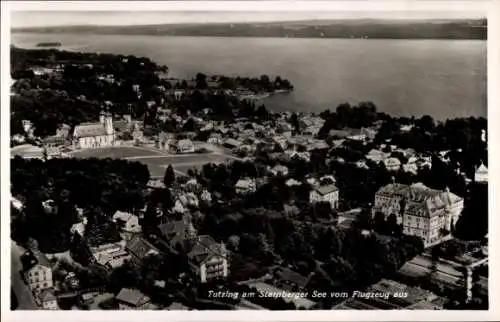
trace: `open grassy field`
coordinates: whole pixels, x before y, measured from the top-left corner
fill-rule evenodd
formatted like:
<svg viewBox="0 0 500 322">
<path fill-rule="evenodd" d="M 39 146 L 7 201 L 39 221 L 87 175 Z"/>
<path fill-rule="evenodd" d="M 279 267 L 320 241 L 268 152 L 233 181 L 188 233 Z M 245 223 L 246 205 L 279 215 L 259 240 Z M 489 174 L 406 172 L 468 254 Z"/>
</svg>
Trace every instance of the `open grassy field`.
<svg viewBox="0 0 500 322">
<path fill-rule="evenodd" d="M 80 150 L 71 153 L 71 157 L 82 158 L 87 158 L 91 157 L 102 158 L 123 158 L 145 156 L 157 155 L 159 156 L 163 154 L 159 151 L 155 151 L 154 149 L 142 147 L 110 147 L 106 148 L 100 148 Z"/>
<path fill-rule="evenodd" d="M 186 174 L 189 169 L 201 169 L 204 164 L 209 163 L 220 163 L 232 158 L 224 155 L 214 154 L 193 154 L 191 155 L 183 155 L 167 156 L 155 157 L 133 158 L 129 158 L 129 160 L 135 160 L 147 165 L 152 177 L 159 177 L 163 176 L 166 168 L 170 163 L 178 173 Z"/>
<path fill-rule="evenodd" d="M 91 157 L 104 158 L 119 158 L 142 163 L 148 166 L 151 177 L 162 177 L 167 167 L 171 164 L 178 174 L 185 174 L 190 169 L 195 168 L 200 169 L 205 163 L 220 163 L 232 159 L 236 157 L 216 153 L 196 154 L 167 154 L 162 151 L 146 147 L 110 147 L 104 148 L 90 149 L 73 152 L 71 155 L 77 158 L 87 158 Z"/>
</svg>

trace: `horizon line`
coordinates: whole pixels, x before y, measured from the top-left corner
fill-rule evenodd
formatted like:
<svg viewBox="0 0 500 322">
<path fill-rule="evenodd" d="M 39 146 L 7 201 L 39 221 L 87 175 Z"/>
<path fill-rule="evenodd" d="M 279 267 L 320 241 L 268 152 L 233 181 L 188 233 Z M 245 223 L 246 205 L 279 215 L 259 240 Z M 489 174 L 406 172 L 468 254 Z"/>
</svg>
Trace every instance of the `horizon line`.
<svg viewBox="0 0 500 322">
<path fill-rule="evenodd" d="M 482 17 L 445 17 L 441 18 L 435 17 L 430 18 L 414 17 L 375 18 L 366 17 L 354 18 L 347 17 L 343 18 L 308 19 L 278 20 L 248 21 L 235 21 L 213 22 L 199 22 L 195 21 L 191 22 L 167 22 L 143 24 L 142 23 L 118 24 L 69 24 L 40 25 L 34 26 L 23 26 L 11 27 L 11 30 L 22 29 L 52 28 L 61 27 L 120 27 L 141 26 L 184 25 L 214 25 L 237 24 L 257 24 L 290 23 L 313 22 L 331 22 L 354 21 L 359 21 L 363 20 L 388 22 L 391 21 L 411 21 L 415 22 L 420 21 L 426 21 L 430 22 L 435 21 L 452 21 L 475 20 L 488 20 L 486 16 Z"/>
</svg>

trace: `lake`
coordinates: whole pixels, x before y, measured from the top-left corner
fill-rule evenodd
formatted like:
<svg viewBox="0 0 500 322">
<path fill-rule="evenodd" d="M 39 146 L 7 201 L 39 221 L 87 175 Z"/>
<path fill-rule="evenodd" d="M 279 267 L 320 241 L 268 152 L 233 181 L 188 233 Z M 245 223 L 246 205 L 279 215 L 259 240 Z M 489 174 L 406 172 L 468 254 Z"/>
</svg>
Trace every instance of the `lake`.
<svg viewBox="0 0 500 322">
<path fill-rule="evenodd" d="M 379 110 L 397 116 L 430 115 L 437 119 L 473 116 L 487 116 L 486 42 L 478 40 L 407 40 L 248 38 L 143 36 L 129 35 L 98 35 L 14 33 L 12 37 L 12 44 L 22 47 L 31 47 L 40 42 L 53 41 L 61 42 L 65 48 L 82 51 L 146 56 L 158 63 L 168 65 L 171 77 L 191 78 L 198 72 L 236 76 L 280 75 L 290 80 L 295 87 L 293 93 L 276 95 L 265 100 L 265 105 L 272 110 L 281 111 L 287 110 L 298 111 L 320 112 L 326 109 L 334 110 L 338 104 L 345 102 L 373 101 Z"/>
</svg>

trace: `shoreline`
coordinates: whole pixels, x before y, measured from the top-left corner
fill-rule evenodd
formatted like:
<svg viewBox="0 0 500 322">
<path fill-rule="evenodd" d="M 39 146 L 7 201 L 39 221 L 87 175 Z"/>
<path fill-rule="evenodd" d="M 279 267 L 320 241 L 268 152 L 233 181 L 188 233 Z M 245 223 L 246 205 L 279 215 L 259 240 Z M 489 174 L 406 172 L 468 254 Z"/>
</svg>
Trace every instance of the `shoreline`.
<svg viewBox="0 0 500 322">
<path fill-rule="evenodd" d="M 487 42 L 487 38 L 449 38 L 427 37 L 429 38 L 422 37 L 418 38 L 374 37 L 299 37 L 269 36 L 253 36 L 239 35 L 235 36 L 213 35 L 185 35 L 163 34 L 151 34 L 129 33 L 115 33 L 83 32 L 70 32 L 72 31 L 56 32 L 30 31 L 11 31 L 11 34 L 26 35 L 63 35 L 94 36 L 138 36 L 145 37 L 143 36 L 159 38 L 160 37 L 194 38 L 229 38 L 252 39 L 282 39 L 305 40 L 309 39 L 334 40 L 392 40 L 411 41 L 418 40 L 427 41 L 431 40 L 442 41 L 480 41 Z"/>
</svg>

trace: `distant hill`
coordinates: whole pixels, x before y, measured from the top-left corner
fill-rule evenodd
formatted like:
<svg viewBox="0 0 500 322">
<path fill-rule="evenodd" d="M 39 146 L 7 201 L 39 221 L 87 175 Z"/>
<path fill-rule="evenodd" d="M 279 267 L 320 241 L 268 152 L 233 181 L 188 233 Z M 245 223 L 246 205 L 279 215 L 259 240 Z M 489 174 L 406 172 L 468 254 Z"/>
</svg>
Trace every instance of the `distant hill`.
<svg viewBox="0 0 500 322">
<path fill-rule="evenodd" d="M 107 26 L 88 25 L 82 26 L 61 26 L 47 27 L 15 28 L 11 32 L 62 33 L 101 34 L 139 35 L 198 36 L 237 37 L 279 37 L 302 38 L 361 38 L 386 39 L 487 39 L 487 19 L 463 20 L 388 20 L 363 19 L 359 20 L 322 20 L 300 21 L 255 23 L 187 24 L 173 24 L 151 25 Z"/>
</svg>

